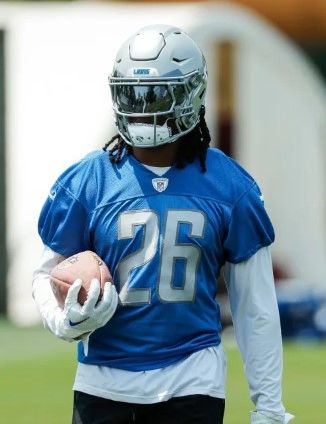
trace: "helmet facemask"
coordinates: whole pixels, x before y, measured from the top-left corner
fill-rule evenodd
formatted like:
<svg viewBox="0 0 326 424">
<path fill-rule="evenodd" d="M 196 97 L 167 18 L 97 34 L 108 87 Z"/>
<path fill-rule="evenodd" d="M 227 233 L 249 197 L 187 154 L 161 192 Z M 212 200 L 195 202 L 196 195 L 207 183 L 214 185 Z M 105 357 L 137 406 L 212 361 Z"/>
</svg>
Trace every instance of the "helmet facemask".
<svg viewBox="0 0 326 424">
<path fill-rule="evenodd" d="M 125 78 L 110 76 L 109 81 L 118 130 L 123 139 L 129 144 L 138 147 L 154 147 L 175 141 L 183 135 L 191 131 L 199 121 L 198 113 L 205 93 L 206 85 L 206 80 L 197 70 L 187 76 L 170 78 Z"/>
</svg>

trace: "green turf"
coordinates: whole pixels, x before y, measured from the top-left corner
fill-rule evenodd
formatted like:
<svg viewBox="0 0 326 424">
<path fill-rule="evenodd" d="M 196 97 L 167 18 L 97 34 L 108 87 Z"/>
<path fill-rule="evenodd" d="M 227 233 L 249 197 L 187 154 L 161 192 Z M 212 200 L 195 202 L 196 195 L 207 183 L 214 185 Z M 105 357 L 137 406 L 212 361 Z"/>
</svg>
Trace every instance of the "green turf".
<svg viewBox="0 0 326 424">
<path fill-rule="evenodd" d="M 72 385 L 75 367 L 75 346 L 57 339 L 42 328 L 24 329 L 17 329 L 0 322 L 0 422 L 8 424 L 61 424 L 70 423 L 72 395 Z"/>
<path fill-rule="evenodd" d="M 42 328 L 24 329 L 14 327 L 4 322 L 0 322 L 0 422 L 7 424 L 63 424 L 70 423 L 72 399 L 72 386 L 76 364 L 75 359 L 75 346 L 57 339 Z M 295 424 L 319 424 L 326 423 L 326 410 L 325 406 L 326 394 L 326 344 L 320 345 L 301 346 L 292 344 L 285 344 L 284 391 L 284 400 L 289 411 L 295 413 L 297 417 Z M 240 356 L 237 349 L 227 349 L 229 374 L 227 388 L 227 406 L 224 424 L 246 424 L 249 420 L 249 412 L 253 407 L 249 399 L 248 389 L 244 376 Z"/>
<path fill-rule="evenodd" d="M 284 343 L 283 400 L 287 410 L 295 415 L 296 419 L 292 424 L 321 424 L 326 423 L 326 409 L 325 405 L 326 397 L 326 344 L 317 344 L 303 345 Z M 233 349 L 227 350 L 228 356 L 228 371 L 227 394 L 225 424 L 244 424 L 248 422 L 246 419 L 246 413 L 253 409 L 253 405 L 250 401 L 248 387 L 244 375 L 243 368 L 239 352 Z"/>
</svg>

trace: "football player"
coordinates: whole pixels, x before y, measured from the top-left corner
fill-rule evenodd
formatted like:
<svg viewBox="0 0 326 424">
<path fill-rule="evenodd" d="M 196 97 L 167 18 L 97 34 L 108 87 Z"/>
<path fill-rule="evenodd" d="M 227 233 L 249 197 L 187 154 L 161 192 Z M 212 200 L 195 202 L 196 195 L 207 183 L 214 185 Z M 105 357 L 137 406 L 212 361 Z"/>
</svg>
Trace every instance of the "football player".
<svg viewBox="0 0 326 424">
<path fill-rule="evenodd" d="M 204 101 L 207 82 L 207 71 L 203 54 L 191 38 L 181 29 L 164 25 L 144 27 L 129 38 L 119 50 L 109 79 L 118 134 L 100 150 L 90 154 L 67 169 L 54 184 L 40 214 L 39 233 L 45 246 L 40 265 L 34 275 L 33 294 L 44 324 L 57 336 L 69 341 L 78 340 L 78 365 L 74 386 L 73 424 L 93 424 L 97 423 L 218 424 L 223 423 L 226 373 L 226 360 L 220 337 L 221 327 L 217 291 L 217 279 L 223 266 L 228 290 L 237 341 L 241 351 L 255 411 L 251 413 L 250 422 L 258 424 L 287 423 L 292 417 L 285 412 L 281 397 L 282 343 L 269 246 L 274 240 L 273 227 L 263 205 L 261 192 L 252 177 L 237 163 L 217 149 L 209 147 L 210 137 L 205 121 Z M 84 250 L 93 250 L 105 261 L 113 275 L 114 285 L 107 284 L 102 299 L 98 304 L 99 281 L 93 280 L 85 305 L 79 306 L 77 298 L 81 283 L 78 279 L 69 290 L 64 308 L 59 307 L 51 290 L 49 275 L 52 268 L 66 257 Z"/>
</svg>

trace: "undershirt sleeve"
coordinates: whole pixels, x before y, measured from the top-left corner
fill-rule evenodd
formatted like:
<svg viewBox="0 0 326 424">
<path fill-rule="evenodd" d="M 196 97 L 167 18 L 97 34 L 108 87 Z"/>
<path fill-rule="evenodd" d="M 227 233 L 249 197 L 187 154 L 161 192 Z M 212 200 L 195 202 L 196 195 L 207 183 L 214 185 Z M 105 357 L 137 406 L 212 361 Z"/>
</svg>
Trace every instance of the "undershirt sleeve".
<svg viewBox="0 0 326 424">
<path fill-rule="evenodd" d="M 236 338 L 243 360 L 246 374 L 249 385 L 251 398 L 256 406 L 257 411 L 270 412 L 280 416 L 284 416 L 285 410 L 281 400 L 282 396 L 281 384 L 283 360 L 282 343 L 280 323 L 273 276 L 271 256 L 268 247 L 264 247 L 249 259 L 237 264 L 226 262 L 224 270 L 224 274 L 228 290 L 230 303 Z"/>
</svg>

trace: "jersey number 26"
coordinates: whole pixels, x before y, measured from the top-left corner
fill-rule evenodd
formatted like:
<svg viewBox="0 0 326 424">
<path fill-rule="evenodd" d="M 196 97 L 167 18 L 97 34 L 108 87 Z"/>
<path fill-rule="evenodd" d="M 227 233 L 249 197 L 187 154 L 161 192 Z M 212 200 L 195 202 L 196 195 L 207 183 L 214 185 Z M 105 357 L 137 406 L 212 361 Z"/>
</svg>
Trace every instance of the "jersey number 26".
<svg viewBox="0 0 326 424">
<path fill-rule="evenodd" d="M 162 236 L 162 240 L 160 256 L 159 275 L 157 283 L 158 296 L 162 302 L 193 302 L 196 290 L 196 277 L 202 249 L 194 244 L 178 242 L 179 226 L 184 223 L 189 225 L 189 237 L 196 238 L 204 238 L 205 216 L 202 212 L 194 210 L 168 210 Z M 152 210 L 125 211 L 119 215 L 118 228 L 118 240 L 134 238 L 136 226 L 143 226 L 144 232 L 141 248 L 121 260 L 118 266 L 118 271 L 120 279 L 120 302 L 125 305 L 136 305 L 150 303 L 151 293 L 151 288 L 133 288 L 129 287 L 130 278 L 132 270 L 142 266 L 151 261 L 157 253 L 160 235 L 159 216 Z M 184 282 L 173 288 L 174 271 L 176 259 L 182 259 L 185 263 Z"/>
</svg>

